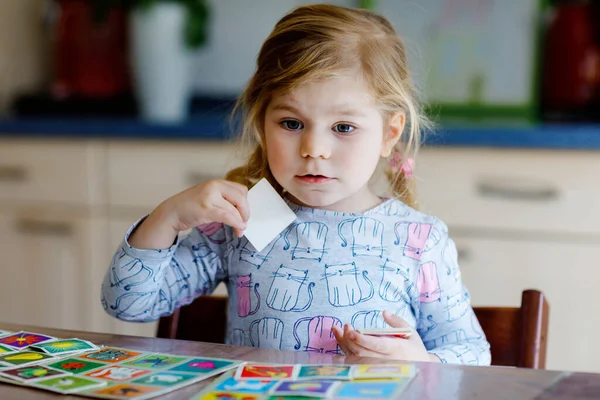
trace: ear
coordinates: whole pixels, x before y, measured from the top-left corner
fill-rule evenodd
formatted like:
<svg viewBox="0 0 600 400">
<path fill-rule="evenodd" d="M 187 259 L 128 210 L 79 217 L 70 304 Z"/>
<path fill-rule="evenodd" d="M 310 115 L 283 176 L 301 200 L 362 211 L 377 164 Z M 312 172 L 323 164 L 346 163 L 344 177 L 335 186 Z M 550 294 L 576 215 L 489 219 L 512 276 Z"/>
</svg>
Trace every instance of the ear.
<svg viewBox="0 0 600 400">
<path fill-rule="evenodd" d="M 394 147 L 401 137 L 403 131 L 405 126 L 405 116 L 404 112 L 399 112 L 391 117 L 388 122 L 388 124 L 385 128 L 382 147 L 381 152 L 381 157 L 387 157 L 391 154 Z"/>
</svg>

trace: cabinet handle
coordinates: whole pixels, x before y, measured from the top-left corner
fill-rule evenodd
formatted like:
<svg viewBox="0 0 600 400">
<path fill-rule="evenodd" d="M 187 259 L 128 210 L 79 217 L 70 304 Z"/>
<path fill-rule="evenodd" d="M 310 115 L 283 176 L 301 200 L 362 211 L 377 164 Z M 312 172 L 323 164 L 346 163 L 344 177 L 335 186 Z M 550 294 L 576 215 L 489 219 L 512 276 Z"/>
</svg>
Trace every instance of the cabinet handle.
<svg viewBox="0 0 600 400">
<path fill-rule="evenodd" d="M 209 180 L 217 179 L 218 177 L 214 175 L 210 174 L 195 172 L 191 172 L 187 174 L 187 181 L 189 185 L 196 185 L 205 182 Z"/>
<path fill-rule="evenodd" d="M 27 181 L 27 172 L 26 168 L 22 166 L 17 166 L 5 165 L 0 167 L 0 181 L 5 182 L 21 183 Z"/>
<path fill-rule="evenodd" d="M 544 183 L 540 183 L 520 181 L 513 179 L 500 180 L 489 179 L 489 180 L 477 182 L 477 190 L 480 195 L 486 197 L 491 197 L 510 200 L 537 201 L 549 201 L 556 200 L 559 196 L 559 190 Z"/>
<path fill-rule="evenodd" d="M 24 234 L 53 236 L 66 237 L 72 235 L 74 230 L 72 224 L 65 222 L 44 221 L 32 219 L 22 219 L 17 221 L 16 226 L 17 231 Z"/>
</svg>

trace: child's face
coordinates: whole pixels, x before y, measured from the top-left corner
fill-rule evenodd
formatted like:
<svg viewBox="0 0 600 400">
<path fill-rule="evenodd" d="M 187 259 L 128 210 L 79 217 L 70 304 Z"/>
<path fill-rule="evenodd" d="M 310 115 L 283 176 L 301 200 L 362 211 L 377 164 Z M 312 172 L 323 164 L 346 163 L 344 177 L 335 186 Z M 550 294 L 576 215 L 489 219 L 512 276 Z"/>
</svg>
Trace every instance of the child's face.
<svg viewBox="0 0 600 400">
<path fill-rule="evenodd" d="M 300 204 L 337 211 L 360 212 L 377 205 L 380 201 L 368 188 L 368 182 L 375 170 L 381 156 L 388 156 L 401 131 L 390 129 L 373 99 L 366 85 L 358 75 L 349 74 L 344 76 L 302 85 L 293 92 L 274 96 L 266 111 L 265 120 L 265 140 L 269 165 L 276 180 Z"/>
</svg>

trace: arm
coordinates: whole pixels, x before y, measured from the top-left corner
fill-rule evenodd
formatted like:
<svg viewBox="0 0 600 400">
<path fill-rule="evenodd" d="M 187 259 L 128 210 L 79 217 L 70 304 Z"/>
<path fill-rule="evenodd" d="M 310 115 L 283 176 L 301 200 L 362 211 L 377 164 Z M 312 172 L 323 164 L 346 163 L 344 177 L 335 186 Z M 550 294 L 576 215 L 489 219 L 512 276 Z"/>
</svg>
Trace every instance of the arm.
<svg viewBox="0 0 600 400">
<path fill-rule="evenodd" d="M 200 295 L 212 293 L 218 284 L 227 278 L 227 271 L 224 260 L 225 247 L 228 240 L 211 240 L 215 235 L 230 236 L 226 228 L 222 226 L 217 232 L 211 231 L 210 237 L 196 228 L 186 238 L 177 237 L 174 244 L 166 249 L 144 250 L 133 247 L 129 242 L 132 233 L 140 224 L 139 222 L 130 228 L 114 257 L 102 283 L 102 303 L 106 312 L 112 316 L 122 320 L 143 322 L 155 320 L 164 315 L 172 314 L 175 309 L 191 302 Z"/>
<path fill-rule="evenodd" d="M 454 242 L 448 237 L 447 228 L 441 221 L 436 220 L 430 233 L 420 265 L 417 283 L 419 291 L 419 316 L 417 329 L 427 350 L 443 362 L 465 364 L 489 365 L 491 361 L 490 347 L 471 306 L 469 293 L 462 281 Z"/>
</svg>

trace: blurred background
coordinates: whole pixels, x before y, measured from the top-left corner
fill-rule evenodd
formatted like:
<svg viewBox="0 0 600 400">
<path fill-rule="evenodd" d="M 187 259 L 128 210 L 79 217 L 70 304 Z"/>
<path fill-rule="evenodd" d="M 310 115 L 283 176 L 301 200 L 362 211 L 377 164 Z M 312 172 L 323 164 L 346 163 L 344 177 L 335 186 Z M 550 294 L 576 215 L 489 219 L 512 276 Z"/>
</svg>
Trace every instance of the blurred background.
<svg viewBox="0 0 600 400">
<path fill-rule="evenodd" d="M 298 0 L 138 0 L 0 0 L 0 251 L 1 291 L 0 321 L 74 329 L 153 336 L 157 325 L 125 323 L 105 316 L 100 303 L 100 285 L 113 253 L 128 227 L 164 199 L 196 183 L 222 176 L 228 169 L 243 162 L 227 119 L 232 105 L 253 72 L 256 53 L 278 19 L 293 7 L 314 2 Z M 437 126 L 417 158 L 417 176 L 422 208 L 446 221 L 456 242 L 464 280 L 470 290 L 473 305 L 519 306 L 523 289 L 534 288 L 544 291 L 551 305 L 548 368 L 600 372 L 600 355 L 593 344 L 600 326 L 600 315 L 593 311 L 600 274 L 600 190 L 596 182 L 600 172 L 600 1 L 587 0 L 389 0 L 367 1 L 341 0 L 329 3 L 374 9 L 389 18 L 407 43 L 411 70 Z"/>
</svg>

